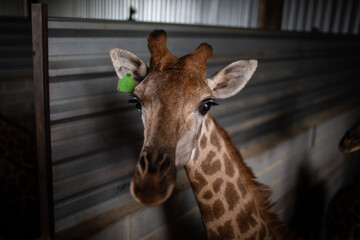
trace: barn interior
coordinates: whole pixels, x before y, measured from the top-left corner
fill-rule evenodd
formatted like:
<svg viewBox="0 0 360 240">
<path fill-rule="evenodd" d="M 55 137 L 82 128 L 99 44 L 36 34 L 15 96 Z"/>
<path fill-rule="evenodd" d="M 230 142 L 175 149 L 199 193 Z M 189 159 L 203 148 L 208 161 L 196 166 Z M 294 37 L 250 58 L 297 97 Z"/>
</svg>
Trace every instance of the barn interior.
<svg viewBox="0 0 360 240">
<path fill-rule="evenodd" d="M 199 44 L 205 42 L 213 47 L 213 55 L 207 62 L 207 78 L 230 63 L 242 59 L 258 59 L 258 67 L 253 77 L 244 89 L 234 97 L 218 101 L 219 105 L 212 108 L 209 112 L 228 133 L 259 181 L 271 188 L 272 211 L 303 239 L 330 239 L 326 222 L 329 217 L 329 204 L 339 190 L 360 183 L 360 151 L 345 153 L 338 147 L 345 133 L 360 119 L 360 54 L 360 1 L 352 0 L 103 0 L 40 0 L 0 1 L 0 240 L 13 239 L 161 239 L 207 239 L 200 211 L 184 168 L 177 167 L 177 183 L 170 199 L 157 207 L 147 207 L 135 202 L 129 191 L 130 181 L 141 150 L 144 136 L 141 115 L 128 101 L 131 96 L 117 91 L 118 79 L 109 56 L 109 50 L 114 47 L 131 51 L 149 64 L 150 54 L 147 47 L 148 34 L 155 29 L 166 30 L 168 48 L 175 56 L 180 57 L 196 49 Z M 342 205 L 349 205 L 352 200 L 342 198 Z M 354 236 L 359 238 L 360 230 Z"/>
</svg>

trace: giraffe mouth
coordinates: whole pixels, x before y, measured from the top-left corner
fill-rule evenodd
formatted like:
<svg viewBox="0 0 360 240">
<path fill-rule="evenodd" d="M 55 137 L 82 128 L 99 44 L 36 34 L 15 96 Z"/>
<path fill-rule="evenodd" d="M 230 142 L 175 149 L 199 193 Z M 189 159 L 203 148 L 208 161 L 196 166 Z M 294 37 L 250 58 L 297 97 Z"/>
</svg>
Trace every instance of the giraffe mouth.
<svg viewBox="0 0 360 240">
<path fill-rule="evenodd" d="M 176 179 L 176 170 L 175 161 L 170 159 L 166 159 L 158 162 L 160 163 L 155 166 L 150 166 L 150 163 L 144 163 L 141 157 L 137 166 L 134 171 L 130 187 L 130 191 L 135 200 L 140 203 L 147 206 L 154 206 L 159 205 L 166 201 L 170 196 L 173 191 L 175 185 Z"/>
<path fill-rule="evenodd" d="M 132 195 L 136 201 L 146 206 L 154 206 L 159 205 L 165 202 L 170 196 L 174 188 L 175 184 L 169 184 L 165 187 L 163 187 L 156 185 L 150 185 L 142 187 L 139 187 L 132 181 L 130 186 Z"/>
</svg>

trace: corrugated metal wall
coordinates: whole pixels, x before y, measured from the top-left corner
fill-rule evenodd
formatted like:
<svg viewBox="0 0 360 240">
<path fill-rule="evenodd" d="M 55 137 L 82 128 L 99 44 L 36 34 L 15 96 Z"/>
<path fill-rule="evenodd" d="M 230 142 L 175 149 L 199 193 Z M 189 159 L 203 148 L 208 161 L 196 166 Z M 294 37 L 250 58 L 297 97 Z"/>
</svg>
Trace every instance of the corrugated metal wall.
<svg viewBox="0 0 360 240">
<path fill-rule="evenodd" d="M 178 23 L 183 24 L 194 24 L 241 27 L 248 28 L 253 28 L 257 27 L 258 12 L 259 0 L 145 0 L 104 0 L 100 1 L 94 0 L 79 0 L 75 1 L 69 0 L 63 0 L 59 1 L 53 0 L 42 0 L 41 2 L 47 3 L 49 7 L 49 16 L 54 17 L 88 18 L 95 19 L 127 20 L 129 17 L 129 11 L 131 6 L 137 10 L 133 17 L 137 21 L 148 22 Z"/>
<path fill-rule="evenodd" d="M 1 19 L 0 22 L 0 78 L 0 114 L 22 126 L 25 127 L 31 131 L 34 131 L 35 122 L 34 115 L 34 96 L 33 77 L 31 27 L 30 21 L 23 19 L 10 20 Z"/>
<path fill-rule="evenodd" d="M 337 147 L 339 140 L 360 114 L 360 109 L 358 108 L 352 111 L 346 112 L 319 124 L 257 155 L 246 159 L 246 163 L 252 168 L 260 181 L 271 186 L 273 192 L 272 199 L 276 204 L 273 209 L 280 217 L 285 222 L 304 239 L 325 239 L 323 230 L 324 214 L 327 209 L 328 202 L 340 187 L 359 180 L 358 169 L 360 169 L 360 152 L 348 155 L 341 153 Z M 94 234 L 90 239 L 138 239 L 149 240 L 154 239 L 158 240 L 179 239 L 205 240 L 206 238 L 200 215 L 191 189 L 186 189 L 178 193 L 162 206 L 158 207 L 141 209 L 136 212 L 123 217 L 111 225 Z M 192 237 L 187 237 L 186 232 L 194 233 Z"/>
<path fill-rule="evenodd" d="M 147 1 L 137 0 L 104 0 L 100 1 L 90 0 L 79 0 L 75 1 L 67 0 L 63 1 L 55 0 L 43 0 L 42 2 L 49 4 L 49 16 L 54 17 L 86 18 L 95 19 L 127 20 L 129 17 L 129 11 L 131 6 L 135 8 L 137 12 L 134 16 L 135 21 L 148 22 L 154 22 L 209 25 L 218 26 L 226 26 L 246 28 L 258 28 L 258 22 L 259 0 L 168 0 L 151 0 Z M 282 23 L 281 29 L 288 31 L 317 31 L 327 33 L 358 34 L 360 27 L 360 2 L 355 0 L 284 0 Z"/>
<path fill-rule="evenodd" d="M 284 0 L 282 24 L 281 30 L 294 31 L 317 31 L 327 33 L 358 34 L 360 30 L 360 1 L 354 0 L 345 0 L 347 1 L 339 0 Z"/>
<path fill-rule="evenodd" d="M 140 207 L 133 202 L 128 190 L 130 177 L 141 147 L 143 129 L 139 113 L 127 102 L 129 96 L 116 92 L 117 78 L 108 56 L 109 48 L 114 47 L 128 49 L 148 62 L 147 35 L 151 30 L 162 28 L 168 32 L 168 47 L 178 57 L 194 50 L 202 42 L 207 42 L 214 47 L 214 55 L 208 63 L 208 76 L 231 62 L 240 59 L 254 58 L 259 60 L 259 66 L 254 77 L 242 93 L 226 101 L 220 101 L 221 105 L 213 109 L 212 113 L 231 135 L 233 140 L 247 159 L 257 155 L 281 142 L 310 129 L 324 121 L 359 105 L 358 95 L 360 84 L 358 80 L 359 70 L 357 65 L 360 57 L 356 53 L 360 46 L 358 38 L 288 33 L 271 33 L 220 28 L 167 25 L 106 22 L 51 20 L 49 24 L 49 39 L 51 128 L 56 228 L 57 232 L 67 229 L 81 222 L 97 216 L 123 214 L 130 205 L 136 210 Z M 131 239 L 144 236 L 169 220 L 160 214 L 168 207 L 162 206 L 151 210 L 141 209 L 135 213 L 122 215 L 119 224 L 131 232 Z M 202 225 L 193 195 L 189 189 L 183 169 L 179 169 L 179 195 L 186 199 L 186 216 L 196 216 L 194 226 Z M 277 196 L 285 196 L 293 189 L 288 186 L 275 190 Z M 287 182 L 285 173 L 273 173 L 279 183 Z M 150 224 L 142 231 L 128 226 L 137 226 L 140 220 Z M 178 218 L 187 219 L 182 213 L 174 213 Z M 190 227 L 190 235 L 197 230 Z M 292 159 L 285 158 L 287 163 L 291 164 Z M 269 180 L 266 184 L 273 184 L 273 180 Z M 270 162 L 261 167 L 266 169 Z"/>
<path fill-rule="evenodd" d="M 360 107 L 353 110 L 334 117 L 324 122 L 314 125 L 313 127 L 290 139 L 281 143 L 270 149 L 265 151 L 258 155 L 247 159 L 247 162 L 254 171 L 260 181 L 271 186 L 273 192 L 272 199 L 276 204 L 273 209 L 280 217 L 285 222 L 304 239 L 325 239 L 326 234 L 324 230 L 327 207 L 330 200 L 334 195 L 342 186 L 355 183 L 360 181 L 359 173 L 360 165 L 360 152 L 355 153 L 348 155 L 339 151 L 338 146 L 340 140 L 348 128 L 354 124 L 360 115 Z"/>
<path fill-rule="evenodd" d="M 186 24 L 193 24 L 219 26 L 226 26 L 246 28 L 258 28 L 259 0 L 145 0 L 42 0 L 39 2 L 48 3 L 49 17 L 60 17 L 115 20 L 128 20 L 130 13 L 130 6 L 137 10 L 133 16 L 134 20 L 142 22 L 156 22 Z M 360 2 L 356 0 L 284 0 L 283 7 L 283 13 L 281 29 L 288 31 L 317 31 L 327 33 L 358 34 L 360 30 Z M 20 0 L 15 0 L 11 1 L 0 1 L 0 16 L 24 16 L 24 1 Z"/>
<path fill-rule="evenodd" d="M 0 3 L 0 16 L 10 16 L 23 17 L 25 12 L 24 11 L 24 0 L 10 0 L 12 1 L 6 0 L 1 0 Z"/>
</svg>

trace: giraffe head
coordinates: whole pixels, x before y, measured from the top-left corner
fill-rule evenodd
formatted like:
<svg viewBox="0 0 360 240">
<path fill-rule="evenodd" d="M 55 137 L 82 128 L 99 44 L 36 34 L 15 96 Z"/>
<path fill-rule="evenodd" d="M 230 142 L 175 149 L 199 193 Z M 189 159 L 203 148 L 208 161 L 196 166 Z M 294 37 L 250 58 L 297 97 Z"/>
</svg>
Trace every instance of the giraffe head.
<svg viewBox="0 0 360 240">
<path fill-rule="evenodd" d="M 144 144 L 137 164 L 134 171 L 131 183 L 130 190 L 134 198 L 142 204 L 150 206 L 161 204 L 170 196 L 175 185 L 176 175 L 176 167 L 186 164 L 189 160 L 194 149 L 200 132 L 202 122 L 210 107 L 215 104 L 214 98 L 226 98 L 234 95 L 244 87 L 253 74 L 257 66 L 257 60 L 237 61 L 227 66 L 210 78 L 206 80 L 206 62 L 212 55 L 212 47 L 204 43 L 199 45 L 196 50 L 182 57 L 178 58 L 169 52 L 166 42 L 166 33 L 161 30 L 155 30 L 148 36 L 148 47 L 151 54 L 149 69 L 144 61 L 133 54 L 125 50 L 113 48 L 110 52 L 111 59 L 117 75 L 121 78 L 127 73 L 131 73 L 133 79 L 137 84 L 133 93 L 133 102 L 141 113 L 144 126 Z"/>
<path fill-rule="evenodd" d="M 341 140 L 339 146 L 340 150 L 345 153 L 350 153 L 356 151 L 360 149 L 360 119 L 354 126 L 347 131 Z"/>
</svg>

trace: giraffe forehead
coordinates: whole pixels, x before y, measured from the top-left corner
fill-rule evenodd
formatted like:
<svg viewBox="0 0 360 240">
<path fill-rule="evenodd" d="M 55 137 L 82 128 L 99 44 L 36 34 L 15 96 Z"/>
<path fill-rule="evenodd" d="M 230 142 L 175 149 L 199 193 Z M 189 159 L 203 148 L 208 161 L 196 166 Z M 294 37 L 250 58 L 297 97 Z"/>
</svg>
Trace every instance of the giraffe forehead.
<svg viewBox="0 0 360 240">
<path fill-rule="evenodd" d="M 168 70 L 170 71 L 156 72 L 149 73 L 147 77 L 136 87 L 135 92 L 141 96 L 143 101 L 158 101 L 164 104 L 172 104 L 176 103 L 184 105 L 188 105 L 197 104 L 204 98 L 211 97 L 212 93 L 210 89 L 207 85 L 204 79 L 203 79 L 195 72 L 188 72 L 184 70 Z"/>
</svg>

